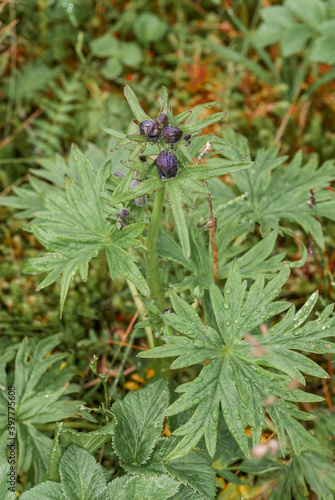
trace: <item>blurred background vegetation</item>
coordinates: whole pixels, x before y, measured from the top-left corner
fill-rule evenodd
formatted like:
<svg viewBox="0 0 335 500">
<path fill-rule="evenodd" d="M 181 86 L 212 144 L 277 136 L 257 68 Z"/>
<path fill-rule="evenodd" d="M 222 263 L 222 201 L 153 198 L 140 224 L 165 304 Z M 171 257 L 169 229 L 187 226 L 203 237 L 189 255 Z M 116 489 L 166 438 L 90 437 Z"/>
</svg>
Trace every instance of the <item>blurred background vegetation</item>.
<svg viewBox="0 0 335 500">
<path fill-rule="evenodd" d="M 75 369 L 75 380 L 81 385 L 77 396 L 89 406 L 98 406 L 103 399 L 101 383 L 87 366 L 95 353 L 99 358 L 99 371 L 103 373 L 109 360 L 114 359 L 109 382 L 113 388 L 112 399 L 122 397 L 127 391 L 137 389 L 155 375 L 155 369 L 135 358 L 136 349 L 130 350 L 116 392 L 113 385 L 119 360 L 123 360 L 124 349 L 119 346 L 137 309 L 124 280 L 110 281 L 103 258 L 93 261 L 88 282 L 83 284 L 78 277 L 73 281 L 62 318 L 59 318 L 59 292 L 56 285 L 36 294 L 38 279 L 23 274 L 22 269 L 28 258 L 38 255 L 42 248 L 31 234 L 21 229 L 39 208 L 38 193 L 49 187 L 57 188 L 63 181 L 62 161 L 67 160 L 71 143 L 75 143 L 88 154 L 93 164 L 98 166 L 108 157 L 113 142 L 103 129 L 108 127 L 125 132 L 134 130 L 133 118 L 123 96 L 123 87 L 127 82 L 131 85 L 149 114 L 156 116 L 158 109 L 157 96 L 163 84 L 169 89 L 172 104 L 176 113 L 208 101 L 219 101 L 216 111 L 228 111 L 224 126 L 214 126 L 215 133 L 222 136 L 225 129 L 232 129 L 247 138 L 253 155 L 259 148 L 275 145 L 290 159 L 301 149 L 305 160 L 315 158 L 321 162 L 335 157 L 334 113 L 335 109 L 335 0 L 277 0 L 159 0 L 155 2 L 114 0 L 5 0 L 0 3 L 0 117 L 0 201 L 0 296 L 1 306 L 0 329 L 0 349 L 17 346 L 24 336 L 37 340 L 56 333 L 61 335 L 60 349 L 71 354 L 65 361 Z M 323 220 L 325 250 L 320 250 L 308 235 L 296 231 L 309 252 L 305 266 L 293 270 L 285 295 L 299 306 L 315 288 L 321 291 L 320 308 L 334 299 L 335 233 L 332 221 Z M 333 367 L 331 357 L 314 355 L 332 377 L 325 382 L 309 379 L 309 389 L 326 397 L 320 416 L 327 422 L 318 432 L 325 432 L 325 441 L 335 436 Z M 253 477 L 247 486 L 225 482 L 220 498 L 252 498 L 261 488 Z M 280 245 L 292 261 L 301 257 L 294 240 L 286 234 L 280 240 Z M 139 328 L 134 338 L 138 349 L 145 346 L 144 329 Z M 194 374 L 188 368 L 179 374 L 179 382 L 192 379 Z M 123 154 L 116 152 L 113 158 L 117 167 Z"/>
</svg>

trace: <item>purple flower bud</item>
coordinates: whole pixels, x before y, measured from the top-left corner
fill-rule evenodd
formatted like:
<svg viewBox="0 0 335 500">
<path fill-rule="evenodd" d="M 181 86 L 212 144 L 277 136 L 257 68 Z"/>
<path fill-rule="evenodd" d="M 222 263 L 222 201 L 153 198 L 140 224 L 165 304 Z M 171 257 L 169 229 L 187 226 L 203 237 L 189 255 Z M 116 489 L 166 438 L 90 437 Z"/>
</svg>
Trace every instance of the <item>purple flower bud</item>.
<svg viewBox="0 0 335 500">
<path fill-rule="evenodd" d="M 130 215 L 130 214 L 129 210 L 125 209 L 126 208 L 121 208 L 118 215 L 119 215 L 119 219 L 123 221 L 127 219 Z"/>
<path fill-rule="evenodd" d="M 145 136 L 149 141 L 153 142 L 157 142 L 159 136 L 159 132 L 160 132 L 158 124 L 154 121 L 150 120 L 145 120 L 139 124 L 140 134 L 141 135 Z"/>
<path fill-rule="evenodd" d="M 161 133 L 161 137 L 165 142 L 170 143 L 176 143 L 180 141 L 182 137 L 183 133 L 181 129 L 177 127 L 173 126 L 167 126 L 162 129 Z"/>
<path fill-rule="evenodd" d="M 147 196 L 142 196 L 132 200 L 133 203 L 137 206 L 142 207 L 146 205 L 147 201 Z M 141 183 L 137 180 L 132 180 L 130 184 L 130 188 L 134 188 L 136 186 L 140 184 Z"/>
<path fill-rule="evenodd" d="M 164 111 L 162 114 L 161 112 L 157 118 L 156 122 L 157 122 L 159 126 L 164 127 L 167 125 L 168 125 L 168 117 L 166 113 Z"/>
<path fill-rule="evenodd" d="M 313 189 L 310 189 L 310 193 L 309 194 L 311 202 L 307 204 L 310 204 L 312 206 L 316 206 L 316 200 L 315 196 L 314 191 Z"/>
<path fill-rule="evenodd" d="M 156 161 L 157 166 L 159 175 L 162 180 L 176 177 L 178 172 L 178 162 L 176 156 L 171 152 L 165 151 L 161 151 Z"/>
</svg>

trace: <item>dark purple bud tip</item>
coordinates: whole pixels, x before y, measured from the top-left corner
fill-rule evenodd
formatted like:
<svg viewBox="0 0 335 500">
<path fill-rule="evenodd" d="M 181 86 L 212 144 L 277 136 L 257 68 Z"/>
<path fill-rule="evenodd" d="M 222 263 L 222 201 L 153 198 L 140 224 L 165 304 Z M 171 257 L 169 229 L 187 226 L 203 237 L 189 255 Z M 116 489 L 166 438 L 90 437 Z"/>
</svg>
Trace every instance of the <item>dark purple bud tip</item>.
<svg viewBox="0 0 335 500">
<path fill-rule="evenodd" d="M 166 113 L 164 111 L 162 114 L 161 112 L 157 118 L 156 122 L 157 122 L 159 126 L 163 127 L 167 126 L 169 122 L 168 121 L 168 117 Z"/>
<path fill-rule="evenodd" d="M 182 137 L 183 133 L 181 129 L 177 127 L 173 126 L 167 126 L 162 129 L 161 133 L 161 137 L 165 142 L 170 143 L 176 143 L 180 141 Z"/>
<path fill-rule="evenodd" d="M 126 208 L 121 208 L 118 215 L 119 215 L 119 219 L 123 221 L 129 217 L 130 215 L 130 214 L 129 210 L 125 209 Z"/>
<path fill-rule="evenodd" d="M 139 124 L 140 134 L 141 135 L 145 136 L 149 141 L 153 142 L 157 142 L 159 136 L 159 132 L 160 132 L 158 124 L 154 121 L 150 120 L 145 120 Z"/>
<path fill-rule="evenodd" d="M 165 151 L 161 151 L 156 161 L 158 171 L 159 175 L 162 180 L 176 177 L 178 172 L 178 162 L 176 156 L 171 152 Z"/>
</svg>

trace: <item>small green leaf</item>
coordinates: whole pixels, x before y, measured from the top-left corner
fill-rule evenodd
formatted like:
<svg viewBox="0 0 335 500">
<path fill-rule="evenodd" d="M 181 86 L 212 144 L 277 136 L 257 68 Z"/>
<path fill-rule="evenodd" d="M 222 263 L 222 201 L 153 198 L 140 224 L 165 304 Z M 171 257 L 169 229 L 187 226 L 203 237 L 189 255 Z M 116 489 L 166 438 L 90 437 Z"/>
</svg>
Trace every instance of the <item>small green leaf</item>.
<svg viewBox="0 0 335 500">
<path fill-rule="evenodd" d="M 167 185 L 166 191 L 171 210 L 175 221 L 176 225 L 177 232 L 182 246 L 184 256 L 188 260 L 190 256 L 190 248 L 188 230 L 187 224 L 185 216 L 183 209 L 183 202 L 181 189 L 179 185 L 171 179 Z"/>
<path fill-rule="evenodd" d="M 92 52 L 95 56 L 103 58 L 114 55 L 117 53 L 119 45 L 119 40 L 111 35 L 110 34 L 106 34 L 93 40 L 90 44 Z"/>
<path fill-rule="evenodd" d="M 186 123 L 178 126 L 183 131 L 184 135 L 191 134 L 197 131 L 201 130 L 210 125 L 217 122 L 222 120 L 226 117 L 227 113 L 225 112 L 219 112 L 205 118 L 195 121 Z"/>
<path fill-rule="evenodd" d="M 61 485 L 63 493 L 66 499 L 71 500 L 97 500 L 99 497 L 99 490 L 103 489 L 106 485 L 106 478 L 102 467 L 90 453 L 72 444 L 71 444 L 64 454 L 60 462 L 59 470 L 61 479 Z"/>
<path fill-rule="evenodd" d="M 335 65 L 334 43 L 335 45 L 335 35 L 333 32 L 332 34 L 324 35 L 314 41 L 310 52 L 309 59 L 312 61 L 322 62 L 331 65 Z"/>
<path fill-rule="evenodd" d="M 111 442 L 114 432 L 115 423 L 113 422 L 96 430 L 89 432 L 79 432 L 73 429 L 69 429 L 63 428 L 59 436 L 59 440 L 63 448 L 67 448 L 70 444 L 74 444 L 79 447 L 84 449 L 91 453 L 95 452 L 97 450 L 106 443 Z"/>
<path fill-rule="evenodd" d="M 166 380 L 160 380 L 150 386 L 133 393 L 129 393 L 123 401 L 117 401 L 112 407 L 112 411 L 115 417 L 116 421 L 115 431 L 113 441 L 115 452 L 125 463 L 143 464 L 147 462 L 151 454 L 157 440 L 162 430 L 163 420 L 163 414 L 168 404 L 168 394 Z"/>
<path fill-rule="evenodd" d="M 130 107 L 136 119 L 140 122 L 147 120 L 150 120 L 150 118 L 144 111 L 139 103 L 137 98 L 134 92 L 129 85 L 126 85 L 124 89 L 124 93 Z"/>
<path fill-rule="evenodd" d="M 123 67 L 120 61 L 117 57 L 110 57 L 112 58 L 108 58 L 105 64 L 101 70 L 101 74 L 108 80 L 114 80 L 119 77 L 122 73 L 123 71 Z"/>
<path fill-rule="evenodd" d="M 19 497 L 23 500 L 67 500 L 71 497 L 64 497 L 60 484 L 53 481 L 46 481 L 36 486 L 32 489 L 24 493 Z"/>
<path fill-rule="evenodd" d="M 223 175 L 232 174 L 239 171 L 248 169 L 254 167 L 255 163 L 251 162 L 228 163 L 223 160 L 216 160 L 216 162 L 207 164 L 208 165 L 188 166 L 184 173 L 179 177 L 187 177 L 192 179 L 196 179 L 203 180 L 221 176 Z"/>
<path fill-rule="evenodd" d="M 61 448 L 59 437 L 63 427 L 63 423 L 56 423 L 55 428 L 55 434 L 52 449 L 50 453 L 49 461 L 48 476 L 48 480 L 60 482 L 59 467 L 60 460 L 63 452 L 62 446 Z"/>
<path fill-rule="evenodd" d="M 112 198 L 111 197 L 111 202 L 115 204 L 122 203 L 126 202 L 138 197 L 151 194 L 162 187 L 162 181 L 156 176 L 154 177 L 150 177 L 149 179 L 142 182 L 133 188 Z"/>
<path fill-rule="evenodd" d="M 14 500 L 15 494 L 15 490 L 16 470 L 15 466 L 11 465 L 14 467 L 14 475 L 10 475 L 13 470 L 8 462 L 4 457 L 0 455 L 0 491 L 2 495 L 2 500 Z M 11 483 L 13 477 L 13 485 Z M 12 487 L 13 491 L 10 490 Z"/>
<path fill-rule="evenodd" d="M 180 483 L 172 479 L 166 475 L 147 475 L 143 476 L 134 476 L 127 480 L 120 478 L 111 482 L 108 486 L 107 493 L 109 500 L 165 500 L 172 497 L 179 490 Z M 118 484 L 114 486 L 115 481 L 118 481 Z"/>
<path fill-rule="evenodd" d="M 143 54 L 141 49 L 139 45 L 135 43 L 131 42 L 125 42 L 122 46 L 119 55 L 124 65 L 136 68 L 140 65 L 143 60 Z"/>
<path fill-rule="evenodd" d="M 136 20 L 134 27 L 136 35 L 140 42 L 144 44 L 154 42 L 163 38 L 167 30 L 168 26 L 166 22 L 160 19 L 155 15 L 151 13 L 142 13 Z"/>
<path fill-rule="evenodd" d="M 312 29 L 306 25 L 296 25 L 285 31 L 285 35 L 282 41 L 282 52 L 284 57 L 288 57 L 294 54 L 301 52 L 304 48 L 308 40 L 314 33 Z"/>
</svg>

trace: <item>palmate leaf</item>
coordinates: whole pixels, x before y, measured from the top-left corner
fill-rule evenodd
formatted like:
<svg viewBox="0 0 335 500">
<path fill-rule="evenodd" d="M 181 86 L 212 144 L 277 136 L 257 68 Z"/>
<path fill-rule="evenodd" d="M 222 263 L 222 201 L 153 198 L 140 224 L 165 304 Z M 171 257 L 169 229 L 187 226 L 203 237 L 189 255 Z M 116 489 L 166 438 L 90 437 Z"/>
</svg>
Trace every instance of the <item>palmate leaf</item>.
<svg viewBox="0 0 335 500">
<path fill-rule="evenodd" d="M 183 393 L 165 412 L 166 416 L 178 414 L 190 408 L 197 407 L 189 421 L 174 431 L 174 435 L 184 437 L 166 459 L 171 460 L 184 456 L 204 437 L 208 451 L 212 457 L 216 451 L 217 431 L 220 408 L 228 428 L 246 456 L 250 456 L 249 447 L 245 429 L 250 428 L 254 447 L 259 444 L 262 431 L 266 426 L 265 421 L 264 406 L 276 425 L 278 437 L 284 454 L 286 453 L 288 437 L 296 454 L 300 455 L 303 448 L 322 453 L 324 449 L 296 419 L 311 420 L 313 416 L 299 410 L 292 402 L 321 401 L 320 397 L 297 390 L 289 389 L 288 385 L 293 377 L 304 383 L 303 373 L 325 378 L 328 374 L 311 360 L 296 351 L 335 352 L 334 344 L 322 339 L 335 335 L 334 319 L 328 320 L 333 306 L 328 307 L 317 321 L 313 321 L 301 326 L 310 313 L 316 300 L 313 296 L 295 316 L 293 305 L 284 319 L 270 329 L 267 336 L 260 335 L 256 329 L 262 322 L 288 309 L 291 304 L 281 301 L 273 302 L 289 275 L 289 266 L 285 264 L 279 274 L 265 285 L 261 273 L 247 293 L 246 282 L 242 282 L 238 263 L 233 261 L 223 296 L 217 286 L 211 285 L 211 306 L 215 314 L 216 328 L 204 325 L 193 308 L 172 292 L 171 301 L 174 312 L 162 315 L 164 322 L 180 334 L 165 338 L 166 345 L 138 354 L 144 358 L 177 357 L 170 368 L 180 368 L 207 361 L 196 379 L 178 387 L 177 392 Z"/>
<path fill-rule="evenodd" d="M 192 294 L 197 297 L 203 297 L 205 291 L 214 281 L 212 273 L 213 262 L 210 245 L 203 232 L 191 224 L 190 235 L 190 257 L 187 261 L 183 254 L 182 249 L 167 231 L 162 228 L 158 242 L 158 250 L 161 258 L 177 263 L 192 274 L 186 277 L 179 283 L 172 282 L 170 285 L 176 290 L 188 286 Z M 260 241 L 250 248 L 250 245 L 232 245 L 233 240 L 239 235 L 234 230 L 230 231 L 230 227 L 225 226 L 222 231 L 226 237 L 224 243 L 222 238 L 216 238 L 222 244 L 218 244 L 219 266 L 219 279 L 225 278 L 228 276 L 231 263 L 236 255 L 240 270 L 243 278 L 256 278 L 261 270 L 265 277 L 271 277 L 273 273 L 281 269 L 285 255 L 284 251 L 275 256 L 271 255 L 277 241 L 277 232 L 273 231 Z M 290 267 L 299 267 L 303 265 L 307 257 L 307 249 L 303 246 L 303 254 L 299 261 L 289 262 Z"/>
<path fill-rule="evenodd" d="M 52 445 L 52 440 L 37 429 L 36 425 L 49 423 L 70 417 L 75 414 L 94 420 L 90 415 L 80 409 L 82 402 L 70 400 L 68 396 L 68 385 L 73 375 L 73 370 L 65 367 L 61 369 L 61 365 L 66 355 L 61 353 L 47 355 L 60 343 L 60 337 L 56 335 L 42 340 L 36 344 L 29 345 L 28 338 L 24 339 L 20 344 L 16 355 L 14 380 L 7 380 L 8 385 L 14 385 L 16 394 L 16 425 L 18 445 L 18 470 L 27 472 L 33 463 L 34 468 L 35 482 L 39 481 L 47 469 L 48 458 Z M 7 413 L 7 403 L 4 391 L 0 391 L 0 436 L 7 436 L 7 421 L 4 417 Z"/>
<path fill-rule="evenodd" d="M 278 230 L 281 223 L 286 222 L 300 225 L 305 231 L 310 233 L 320 247 L 324 249 L 324 241 L 321 224 L 316 218 L 316 213 L 335 221 L 335 200 L 332 191 L 325 190 L 335 178 L 334 162 L 328 159 L 319 169 L 316 160 L 312 159 L 304 166 L 301 152 L 298 152 L 286 168 L 282 167 L 286 158 L 278 156 L 279 148 L 274 147 L 259 150 L 256 157 L 256 163 L 253 168 L 233 175 L 239 194 L 247 194 L 246 199 L 240 199 L 238 203 L 226 204 L 237 196 L 227 185 L 218 191 L 218 201 L 214 201 L 219 228 L 234 219 L 237 224 L 246 217 L 255 223 L 259 223 L 261 231 L 264 236 L 272 229 Z M 250 154 L 248 144 L 245 138 L 239 137 L 231 130 L 227 130 L 224 138 L 248 155 Z M 228 148 L 223 154 L 228 158 L 233 161 L 239 158 L 239 153 Z M 316 200 L 316 210 L 307 204 L 310 199 L 309 193 L 312 188 L 315 192 Z"/>
<path fill-rule="evenodd" d="M 318 500 L 333 500 L 335 492 L 335 485 L 334 464 L 332 460 L 326 457 L 310 452 L 303 452 L 299 460 L 294 454 L 289 464 L 280 471 L 279 480 L 277 484 L 273 489 L 270 496 L 270 500 L 291 500 L 291 498 L 295 498 L 303 500 L 308 499 L 310 496 L 306 483 L 308 483 L 312 491 L 317 494 Z"/>
<path fill-rule="evenodd" d="M 130 225 L 120 231 L 106 219 L 103 209 L 103 200 L 100 195 L 110 174 L 109 162 L 106 162 L 96 173 L 88 160 L 77 148 L 73 147 L 72 154 L 80 174 L 81 187 L 74 183 L 70 177 L 65 179 L 66 191 L 66 199 L 54 193 L 47 191 L 41 194 L 41 199 L 46 209 L 34 215 L 46 221 L 32 224 L 32 231 L 38 240 L 49 252 L 29 261 L 25 268 L 25 273 L 36 274 L 43 272 L 49 272 L 48 276 L 40 283 L 38 290 L 51 284 L 60 278 L 61 289 L 60 298 L 61 309 L 64 304 L 71 280 L 79 273 L 83 281 L 87 280 L 89 262 L 103 250 L 106 254 L 111 278 L 116 279 L 119 273 L 130 280 L 145 295 L 149 295 L 149 290 L 145 280 L 135 263 L 138 258 L 123 249 L 127 247 L 138 245 L 137 237 L 143 232 L 146 224 L 140 223 Z"/>
</svg>

